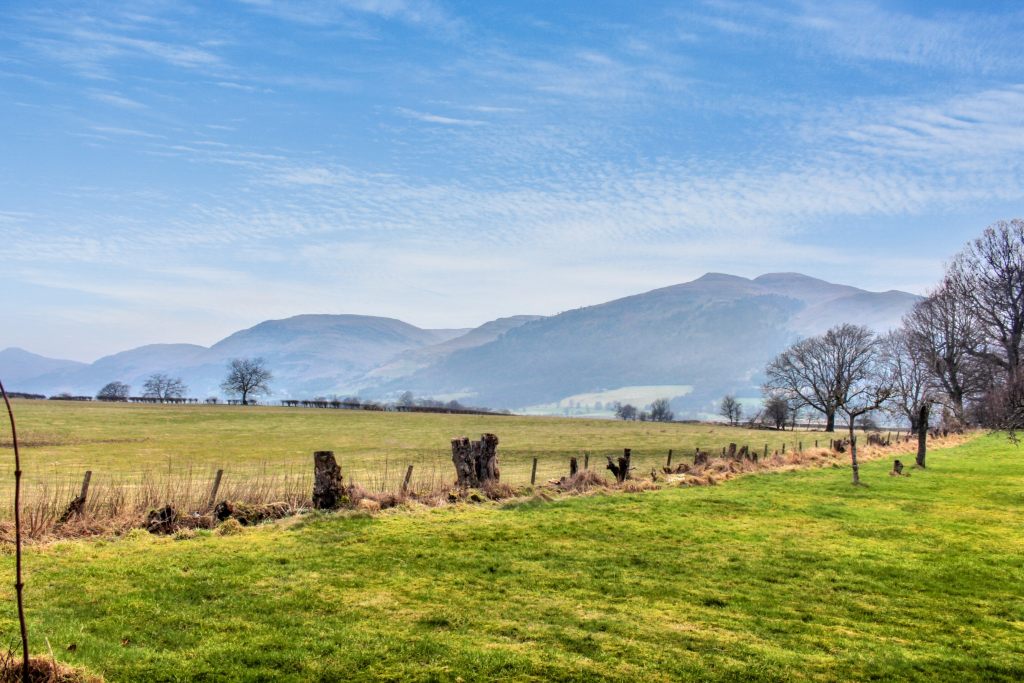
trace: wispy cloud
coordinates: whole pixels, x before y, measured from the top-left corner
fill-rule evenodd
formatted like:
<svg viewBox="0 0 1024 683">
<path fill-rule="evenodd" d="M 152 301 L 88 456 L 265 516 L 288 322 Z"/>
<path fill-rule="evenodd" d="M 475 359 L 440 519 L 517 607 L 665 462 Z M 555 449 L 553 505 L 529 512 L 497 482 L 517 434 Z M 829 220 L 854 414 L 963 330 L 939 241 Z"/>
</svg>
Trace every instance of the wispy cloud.
<svg viewBox="0 0 1024 683">
<path fill-rule="evenodd" d="M 426 122 L 444 124 L 463 126 L 479 126 L 486 125 L 486 122 L 477 120 L 450 118 L 416 111 L 404 108 L 396 108 L 397 112 L 406 117 Z"/>
<path fill-rule="evenodd" d="M 124 97 L 119 94 L 94 90 L 88 92 L 89 97 L 98 101 L 124 108 L 133 109 L 141 109 L 146 108 L 146 105 L 129 98 Z"/>
</svg>

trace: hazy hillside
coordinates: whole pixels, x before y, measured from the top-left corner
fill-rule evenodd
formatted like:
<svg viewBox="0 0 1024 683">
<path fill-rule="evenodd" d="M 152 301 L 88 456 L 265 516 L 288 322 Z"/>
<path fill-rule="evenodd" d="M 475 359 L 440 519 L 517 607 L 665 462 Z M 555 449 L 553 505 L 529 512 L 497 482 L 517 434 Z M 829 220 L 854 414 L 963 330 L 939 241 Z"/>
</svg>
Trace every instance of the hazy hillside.
<svg viewBox="0 0 1024 683">
<path fill-rule="evenodd" d="M 12 347 L 0 351 L 0 381 L 5 382 L 5 388 L 11 391 L 22 391 L 20 383 L 27 379 L 47 373 L 84 368 L 87 364 L 74 361 L 53 359 L 31 353 L 19 348 Z"/>
<path fill-rule="evenodd" d="M 457 350 L 475 347 L 495 340 L 507 331 L 542 317 L 533 315 L 520 315 L 490 321 L 459 336 L 435 345 L 412 349 L 402 352 L 386 363 L 372 370 L 357 381 L 363 384 L 374 384 L 406 376 Z"/>
<path fill-rule="evenodd" d="M 232 335 L 209 348 L 185 344 L 159 344 L 146 346 L 105 357 L 90 365 L 48 372 L 32 377 L 21 377 L 17 384 L 20 390 L 51 394 L 61 391 L 93 395 L 107 381 L 118 380 L 131 384 L 136 393 L 141 393 L 142 381 L 156 371 L 183 377 L 191 396 L 203 397 L 219 393 L 219 385 L 225 374 L 225 365 L 232 358 L 246 356 L 264 356 L 275 374 L 275 394 L 279 396 L 305 396 L 345 388 L 356 378 L 406 349 L 441 343 L 467 330 L 424 330 L 395 319 L 348 315 L 304 315 L 282 320 L 267 321 Z"/>
<path fill-rule="evenodd" d="M 679 411 L 705 409 L 726 390 L 754 396 L 765 362 L 792 341 L 845 321 L 869 325 L 880 331 L 893 327 L 917 297 L 901 292 L 873 293 L 792 273 L 776 273 L 752 279 L 712 273 L 693 281 L 549 317 L 523 315 L 497 319 L 472 330 L 428 330 L 389 318 L 349 315 L 303 315 L 265 322 L 233 334 L 209 348 L 187 344 L 154 344 L 105 357 L 90 365 L 47 359 L 15 348 L 0 352 L 0 368 L 11 390 L 52 394 L 62 391 L 92 395 L 109 380 L 129 382 L 139 394 L 145 377 L 157 371 L 182 377 L 190 388 L 189 394 L 201 398 L 218 393 L 227 362 L 234 357 L 264 356 L 274 373 L 276 398 L 356 393 L 388 399 L 408 389 L 422 396 L 460 396 L 475 404 L 514 408 L 555 402 L 566 397 L 631 387 L 669 385 L 693 387 L 693 391 L 674 403 Z"/>
<path fill-rule="evenodd" d="M 476 403 L 516 407 L 552 402 L 569 395 L 637 385 L 693 385 L 696 390 L 677 402 L 677 408 L 697 410 L 726 391 L 755 393 L 765 362 L 799 336 L 817 333 L 842 320 L 870 325 L 881 331 L 895 326 L 916 297 L 900 292 L 872 293 L 795 274 L 770 274 L 751 280 L 730 275 L 708 274 L 698 280 L 530 322 L 510 331 L 492 343 L 455 352 L 409 377 L 394 381 L 383 388 L 406 388 L 422 394 L 467 394 Z"/>
</svg>

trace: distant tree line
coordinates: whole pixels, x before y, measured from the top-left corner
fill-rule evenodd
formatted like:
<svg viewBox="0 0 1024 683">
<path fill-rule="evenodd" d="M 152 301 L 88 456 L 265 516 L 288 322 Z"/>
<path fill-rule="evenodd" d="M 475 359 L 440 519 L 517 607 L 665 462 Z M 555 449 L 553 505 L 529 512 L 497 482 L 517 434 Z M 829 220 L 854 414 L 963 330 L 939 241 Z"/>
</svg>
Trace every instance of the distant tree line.
<svg viewBox="0 0 1024 683">
<path fill-rule="evenodd" d="M 615 418 L 628 421 L 642 421 L 669 422 L 674 419 L 674 414 L 670 407 L 670 401 L 666 398 L 659 398 L 651 403 L 648 410 L 639 410 L 634 406 L 630 404 L 623 404 L 619 402 L 615 402 L 613 406 Z"/>
</svg>

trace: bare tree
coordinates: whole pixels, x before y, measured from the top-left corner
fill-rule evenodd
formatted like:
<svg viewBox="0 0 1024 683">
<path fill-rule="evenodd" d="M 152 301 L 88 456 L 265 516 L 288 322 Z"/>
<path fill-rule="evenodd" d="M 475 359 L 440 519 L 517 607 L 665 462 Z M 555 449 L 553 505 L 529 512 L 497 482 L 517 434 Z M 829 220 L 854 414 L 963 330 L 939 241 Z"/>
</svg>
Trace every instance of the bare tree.
<svg viewBox="0 0 1024 683">
<path fill-rule="evenodd" d="M 666 398 L 658 398 L 651 404 L 650 417 L 651 421 L 664 422 L 670 422 L 674 419 L 674 414 L 670 407 L 670 401 Z"/>
<path fill-rule="evenodd" d="M 898 328 L 881 337 L 879 341 L 882 360 L 888 367 L 888 372 L 892 382 L 892 394 L 887 407 L 889 412 L 909 421 L 912 434 L 918 431 L 922 406 L 930 402 L 933 395 L 931 375 L 924 359 L 918 352 L 919 346 L 914 343 L 913 335 L 905 328 Z"/>
<path fill-rule="evenodd" d="M 848 417 L 848 424 L 854 485 L 860 484 L 859 475 L 859 466 L 857 458 L 855 425 L 858 418 L 864 419 L 887 403 L 893 395 L 893 383 L 889 367 L 885 361 L 878 339 L 865 328 L 861 328 L 861 332 L 868 332 L 849 348 L 847 381 L 844 385 L 845 394 L 840 397 L 838 409 Z"/>
<path fill-rule="evenodd" d="M 406 391 L 398 398 L 397 405 L 405 407 L 410 407 L 415 405 L 415 401 L 413 393 L 410 391 Z"/>
<path fill-rule="evenodd" d="M 130 394 L 130 385 L 118 381 L 107 383 L 97 394 L 97 398 L 101 400 L 124 400 L 128 398 Z"/>
<path fill-rule="evenodd" d="M 273 379 L 273 375 L 267 367 L 265 359 L 261 357 L 253 358 L 234 359 L 228 364 L 229 372 L 227 377 L 221 384 L 221 388 L 227 395 L 242 395 L 242 405 L 248 405 L 249 396 L 258 396 L 262 394 L 270 394 L 269 382 Z"/>
<path fill-rule="evenodd" d="M 972 312 L 971 303 L 961 292 L 964 286 L 953 278 L 949 278 L 925 299 L 917 303 L 904 318 L 904 327 L 907 332 L 906 343 L 909 347 L 909 352 L 924 368 L 935 399 L 940 400 L 952 410 L 959 420 L 964 420 L 966 402 L 984 391 L 989 385 L 989 373 L 982 358 L 984 344 L 979 324 Z"/>
<path fill-rule="evenodd" d="M 719 407 L 719 414 L 727 419 L 731 425 L 735 426 L 741 419 L 743 411 L 742 404 L 737 401 L 734 395 L 726 395 L 722 400 Z"/>
<path fill-rule="evenodd" d="M 1022 346 L 1024 339 L 1024 219 L 1015 219 L 1011 221 L 1001 221 L 987 228 L 980 237 L 970 243 L 957 255 L 949 268 L 949 278 L 957 296 L 969 305 L 990 345 L 974 351 L 977 355 L 1007 372 L 1011 379 L 1019 379 L 1024 357 Z"/>
<path fill-rule="evenodd" d="M 634 421 L 638 419 L 638 412 L 636 408 L 630 404 L 622 404 L 616 401 L 615 406 L 615 417 L 622 420 L 629 421 Z"/>
<path fill-rule="evenodd" d="M 769 396 L 765 402 L 764 419 L 766 423 L 774 425 L 776 429 L 784 430 L 792 412 L 789 404 L 786 399 L 780 396 Z"/>
<path fill-rule="evenodd" d="M 150 376 L 143 384 L 144 396 L 164 400 L 183 397 L 189 388 L 183 382 L 181 378 L 172 378 L 165 374 L 157 373 Z"/>
<path fill-rule="evenodd" d="M 835 414 L 846 404 L 852 388 L 864 372 L 869 353 L 875 349 L 874 333 L 866 327 L 845 323 L 830 329 L 822 335 L 801 340 L 777 356 L 766 368 L 767 381 L 761 390 L 767 395 L 780 396 L 786 399 L 793 410 L 808 406 L 824 414 L 826 418 L 826 432 L 835 432 Z"/>
</svg>

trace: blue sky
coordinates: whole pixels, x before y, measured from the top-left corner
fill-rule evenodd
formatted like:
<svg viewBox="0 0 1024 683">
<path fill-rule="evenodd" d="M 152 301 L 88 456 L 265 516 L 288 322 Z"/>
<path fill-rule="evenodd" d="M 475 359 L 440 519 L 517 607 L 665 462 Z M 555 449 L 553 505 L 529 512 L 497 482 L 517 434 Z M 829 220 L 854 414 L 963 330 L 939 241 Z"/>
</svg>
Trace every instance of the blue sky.
<svg viewBox="0 0 1024 683">
<path fill-rule="evenodd" d="M 1018 3 L 527 3 L 384 0 L 256 0 L 249 2 L 8 2 L 0 9 L 0 344 L 82 361 L 153 341 L 208 344 L 261 320 L 305 313 L 360 313 L 396 317 L 423 327 L 465 327 L 505 315 L 557 312 L 692 279 L 710 270 L 748 276 L 791 270 L 865 288 L 923 291 L 939 276 L 942 261 L 994 220 L 1024 215 L 1024 13 Z"/>
</svg>

